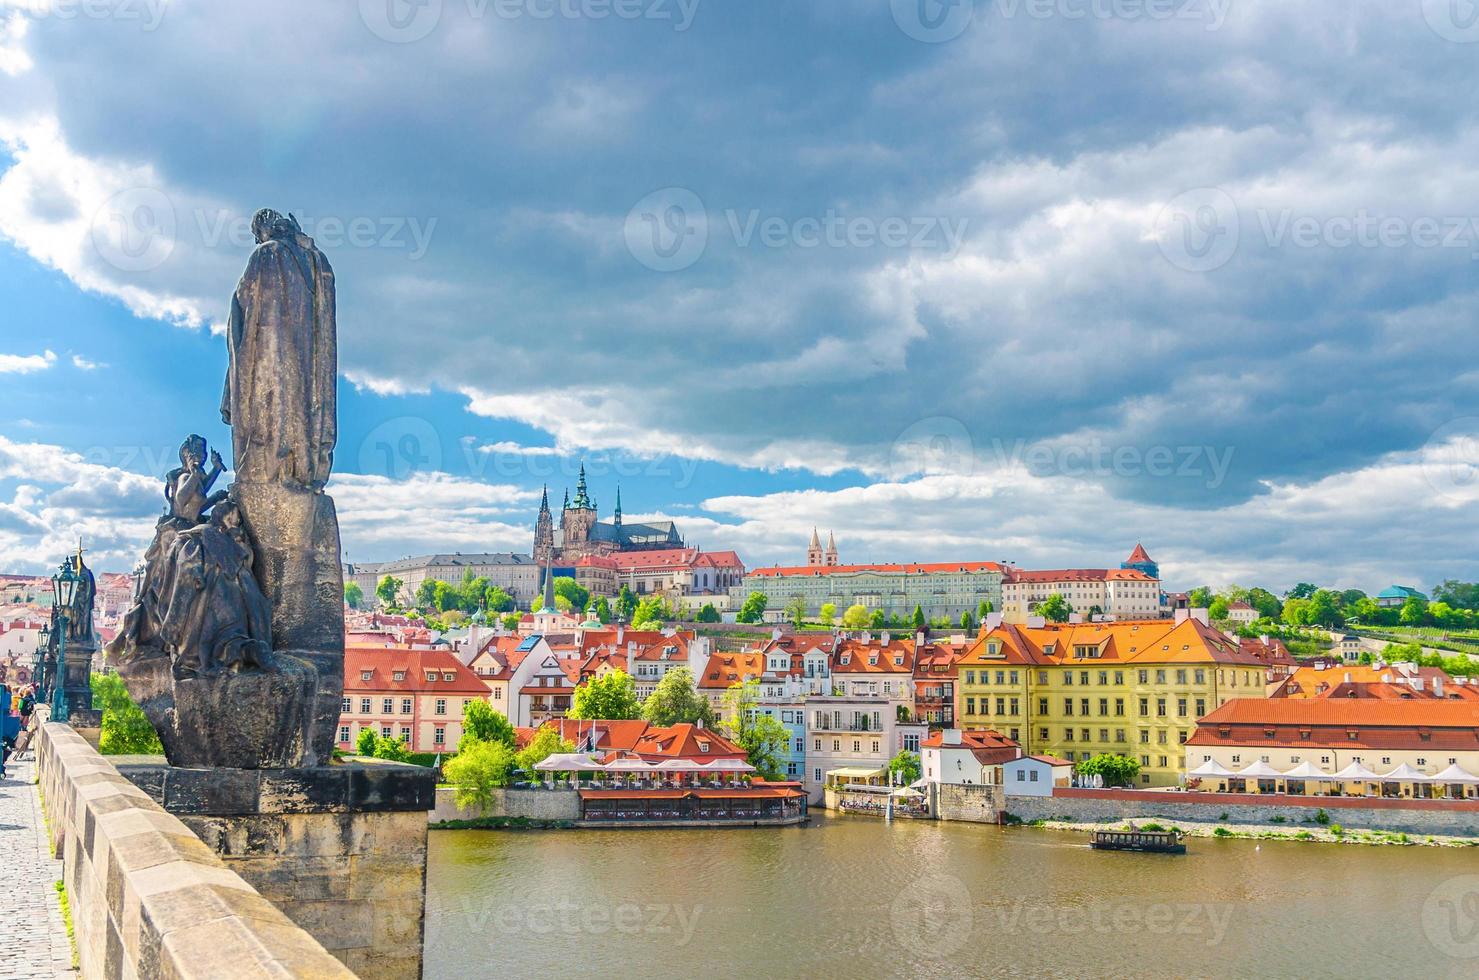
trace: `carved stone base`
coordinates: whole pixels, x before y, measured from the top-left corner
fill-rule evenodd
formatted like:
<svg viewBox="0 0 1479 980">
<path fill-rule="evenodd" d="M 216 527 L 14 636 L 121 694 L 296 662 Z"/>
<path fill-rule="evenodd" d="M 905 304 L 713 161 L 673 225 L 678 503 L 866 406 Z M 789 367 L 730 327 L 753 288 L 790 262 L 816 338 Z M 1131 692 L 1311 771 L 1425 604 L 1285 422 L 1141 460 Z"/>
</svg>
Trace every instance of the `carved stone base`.
<svg viewBox="0 0 1479 980">
<path fill-rule="evenodd" d="M 215 674 L 175 679 L 167 657 L 153 657 L 123 665 L 118 670 L 158 734 L 171 764 L 178 767 L 218 767 L 249 770 L 292 768 L 305 762 L 312 744 L 318 673 L 307 659 L 280 652 L 273 655 L 273 670 Z"/>
<path fill-rule="evenodd" d="M 274 484 L 237 483 L 231 487 L 232 498 L 240 509 L 256 555 L 255 570 L 257 580 L 272 609 L 272 645 L 275 650 L 292 650 L 315 666 L 319 677 L 314 704 L 315 729 L 302 764 L 322 764 L 330 759 L 341 709 L 344 634 L 343 585 L 339 531 L 333 500 L 325 493 Z"/>
<path fill-rule="evenodd" d="M 306 769 L 274 770 L 182 769 L 123 758 L 117 764 L 118 771 L 181 820 L 235 871 L 364 980 L 412 980 L 420 976 L 428 818 L 435 796 L 435 771 L 396 763 L 337 764 Z"/>
</svg>

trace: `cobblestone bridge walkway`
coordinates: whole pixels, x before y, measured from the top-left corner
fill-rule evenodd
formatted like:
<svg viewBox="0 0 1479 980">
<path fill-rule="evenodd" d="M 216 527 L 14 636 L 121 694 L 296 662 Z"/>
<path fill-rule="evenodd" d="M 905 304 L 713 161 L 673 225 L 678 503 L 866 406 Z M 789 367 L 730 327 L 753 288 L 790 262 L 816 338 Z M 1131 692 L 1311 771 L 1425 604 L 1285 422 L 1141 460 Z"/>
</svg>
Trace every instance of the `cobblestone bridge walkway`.
<svg viewBox="0 0 1479 980">
<path fill-rule="evenodd" d="M 19 762 L 8 760 L 6 778 L 0 781 L 0 890 L 0 978 L 76 978 L 71 966 L 71 948 L 62 918 L 55 884 L 62 876 L 61 863 L 51 857 L 34 777 L 34 762 Z"/>
</svg>

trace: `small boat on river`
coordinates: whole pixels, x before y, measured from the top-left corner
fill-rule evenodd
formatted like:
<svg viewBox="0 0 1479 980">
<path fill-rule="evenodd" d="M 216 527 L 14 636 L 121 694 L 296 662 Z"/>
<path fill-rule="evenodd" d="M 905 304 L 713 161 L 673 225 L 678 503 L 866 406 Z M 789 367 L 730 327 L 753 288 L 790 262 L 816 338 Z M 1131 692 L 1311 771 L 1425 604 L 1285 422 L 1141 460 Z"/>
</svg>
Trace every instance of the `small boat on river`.
<svg viewBox="0 0 1479 980">
<path fill-rule="evenodd" d="M 1132 851 L 1172 854 L 1186 854 L 1186 847 L 1177 831 L 1109 830 L 1097 830 L 1092 832 L 1090 845 L 1093 849 Z"/>
</svg>

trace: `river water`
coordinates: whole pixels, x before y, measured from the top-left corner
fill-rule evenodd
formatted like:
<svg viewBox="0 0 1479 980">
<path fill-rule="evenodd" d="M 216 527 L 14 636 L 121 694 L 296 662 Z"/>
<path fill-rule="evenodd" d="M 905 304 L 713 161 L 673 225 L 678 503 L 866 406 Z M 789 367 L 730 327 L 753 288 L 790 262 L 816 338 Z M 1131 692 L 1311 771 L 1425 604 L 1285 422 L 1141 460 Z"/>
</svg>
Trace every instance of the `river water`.
<svg viewBox="0 0 1479 980">
<path fill-rule="evenodd" d="M 439 831 L 431 833 L 427 904 L 425 977 L 668 977 L 1077 976 L 1479 977 L 1479 850 L 1190 839 L 1187 857 L 1093 852 L 1080 834 L 956 823 L 895 821 L 816 812 L 811 826 L 773 830 Z"/>
</svg>

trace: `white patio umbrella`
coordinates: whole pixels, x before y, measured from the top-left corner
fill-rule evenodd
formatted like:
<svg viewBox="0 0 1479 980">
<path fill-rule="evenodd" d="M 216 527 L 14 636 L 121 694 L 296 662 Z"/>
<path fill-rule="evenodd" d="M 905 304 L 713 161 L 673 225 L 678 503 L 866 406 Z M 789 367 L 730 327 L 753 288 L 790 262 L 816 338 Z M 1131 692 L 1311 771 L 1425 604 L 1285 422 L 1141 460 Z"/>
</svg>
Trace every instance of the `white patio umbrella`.
<svg viewBox="0 0 1479 980">
<path fill-rule="evenodd" d="M 1284 774 L 1284 778 L 1291 780 L 1335 781 L 1338 777 L 1333 774 L 1326 773 L 1316 767 L 1312 762 L 1306 760 Z"/>
<path fill-rule="evenodd" d="M 1283 778 L 1285 774 L 1259 759 L 1240 771 L 1236 775 L 1241 778 Z"/>
<path fill-rule="evenodd" d="M 537 763 L 534 768 L 542 772 L 555 771 L 559 772 L 570 771 L 588 772 L 597 771 L 602 771 L 603 767 L 589 756 L 575 753 L 569 754 L 554 754 L 549 756 Z"/>
<path fill-rule="evenodd" d="M 1433 777 L 1426 774 L 1404 762 L 1389 772 L 1379 777 L 1381 782 L 1402 782 L 1431 783 L 1435 781 Z"/>
<path fill-rule="evenodd" d="M 1379 781 L 1378 776 L 1359 762 L 1352 762 L 1334 775 L 1334 779 L 1345 782 L 1372 781 Z"/>
<path fill-rule="evenodd" d="M 1234 772 L 1223 766 L 1215 759 L 1209 759 L 1196 768 L 1188 772 L 1188 776 L 1222 778 L 1235 776 Z"/>
<path fill-rule="evenodd" d="M 1438 783 L 1479 785 L 1479 777 L 1460 767 L 1455 763 L 1433 776 L 1433 781 Z"/>
</svg>

